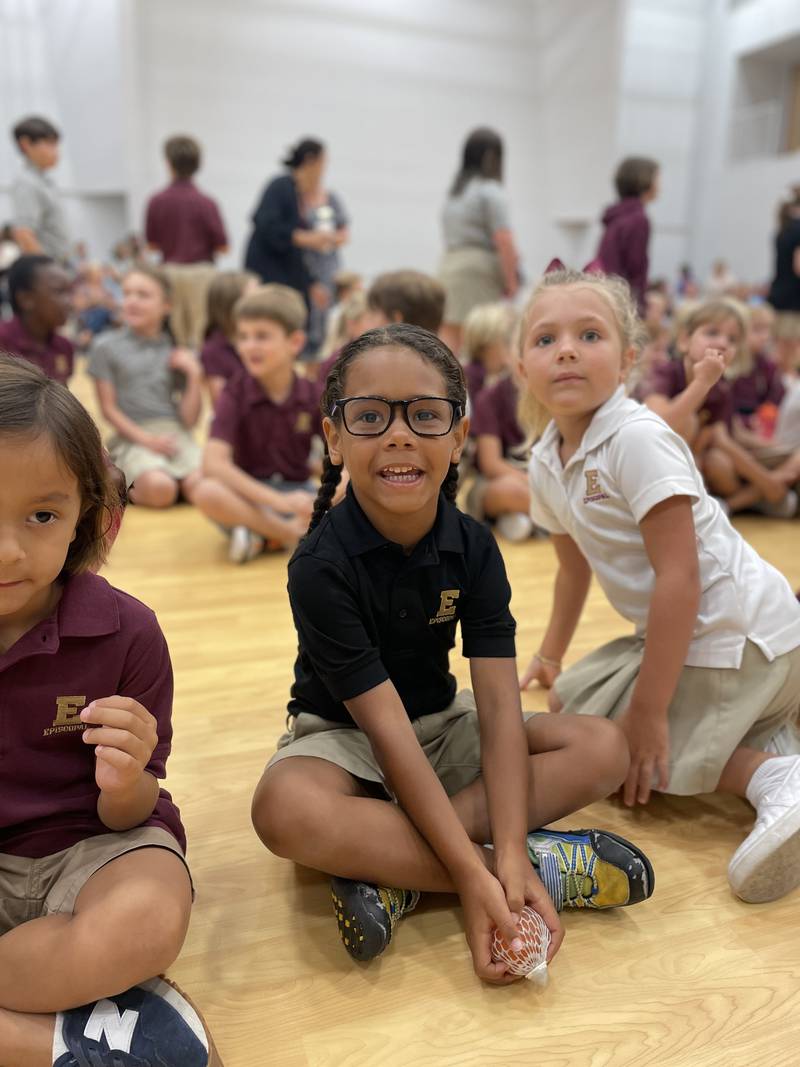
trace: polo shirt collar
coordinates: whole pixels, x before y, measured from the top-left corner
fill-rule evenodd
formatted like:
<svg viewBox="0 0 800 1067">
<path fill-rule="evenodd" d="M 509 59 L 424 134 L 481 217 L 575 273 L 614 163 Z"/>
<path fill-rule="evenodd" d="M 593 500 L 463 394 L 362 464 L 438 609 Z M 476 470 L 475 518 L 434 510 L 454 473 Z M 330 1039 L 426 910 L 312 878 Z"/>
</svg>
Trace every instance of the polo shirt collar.
<svg viewBox="0 0 800 1067">
<path fill-rule="evenodd" d="M 269 396 L 261 383 L 243 367 L 244 377 L 243 391 L 245 401 L 248 406 L 254 406 L 259 403 L 264 403 L 280 409 L 290 405 L 296 400 L 300 380 L 297 374 L 293 374 L 291 388 L 285 399 L 280 402 L 276 402 Z"/>
<path fill-rule="evenodd" d="M 616 432 L 623 421 L 638 404 L 627 396 L 623 385 L 620 385 L 608 400 L 597 410 L 576 451 L 565 466 L 581 461 L 588 452 L 596 448 Z M 534 447 L 535 454 L 553 470 L 558 471 L 564 469 L 561 462 L 559 452 L 561 437 L 555 421 L 551 420 L 540 440 Z"/>
<path fill-rule="evenodd" d="M 120 628 L 119 611 L 114 591 L 106 580 L 93 573 L 83 573 L 72 577 L 66 581 L 57 609 L 56 620 L 59 637 L 87 637 L 100 636 L 118 632 Z"/>
<path fill-rule="evenodd" d="M 373 526 L 359 504 L 351 484 L 347 488 L 344 500 L 330 512 L 331 519 L 337 532 L 348 549 L 350 555 L 361 555 L 382 546 L 395 544 Z M 464 554 L 463 536 L 456 508 L 444 499 L 440 492 L 436 521 L 433 528 L 419 544 L 429 541 L 440 551 L 448 551 Z M 438 562 L 438 551 L 436 553 L 430 562 Z"/>
</svg>

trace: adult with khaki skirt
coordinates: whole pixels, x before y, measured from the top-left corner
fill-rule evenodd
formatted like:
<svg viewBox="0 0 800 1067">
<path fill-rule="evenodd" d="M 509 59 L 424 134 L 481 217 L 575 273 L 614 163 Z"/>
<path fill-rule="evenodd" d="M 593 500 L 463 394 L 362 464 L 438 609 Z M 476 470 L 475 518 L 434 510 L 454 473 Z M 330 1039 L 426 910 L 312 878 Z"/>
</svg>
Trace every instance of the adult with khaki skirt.
<svg viewBox="0 0 800 1067">
<path fill-rule="evenodd" d="M 172 291 L 172 307 L 170 327 L 178 345 L 199 348 L 205 332 L 207 291 L 216 273 L 214 263 L 216 256 L 227 251 L 228 241 L 223 221 L 216 201 L 199 190 L 192 179 L 200 167 L 202 155 L 199 143 L 190 136 L 172 136 L 165 142 L 164 153 L 171 177 L 171 184 L 152 197 L 147 206 L 145 232 L 149 248 L 160 253 L 163 266 L 169 278 Z"/>
<path fill-rule="evenodd" d="M 515 296 L 519 285 L 518 258 L 510 225 L 507 198 L 502 184 L 503 144 L 499 135 L 489 128 L 479 128 L 471 132 L 464 145 L 461 165 L 449 193 L 442 215 L 445 251 L 438 273 L 446 291 L 445 311 L 441 337 L 455 353 L 460 350 L 464 320 L 472 307 Z"/>
</svg>

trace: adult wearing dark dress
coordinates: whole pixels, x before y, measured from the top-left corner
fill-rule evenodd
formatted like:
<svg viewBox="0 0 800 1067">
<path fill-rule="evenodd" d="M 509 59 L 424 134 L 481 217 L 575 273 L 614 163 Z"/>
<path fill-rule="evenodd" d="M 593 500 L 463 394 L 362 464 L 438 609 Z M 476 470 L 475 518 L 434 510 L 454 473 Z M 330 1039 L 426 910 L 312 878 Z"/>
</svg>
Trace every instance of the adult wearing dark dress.
<svg viewBox="0 0 800 1067">
<path fill-rule="evenodd" d="M 796 367 L 800 353 L 800 185 L 794 188 L 794 199 L 781 206 L 779 217 L 779 229 L 775 239 L 775 275 L 770 287 L 767 299 L 777 313 L 776 331 L 777 361 L 784 371 L 790 372 Z"/>
<path fill-rule="evenodd" d="M 284 161 L 289 173 L 273 178 L 267 185 L 252 220 L 254 225 L 245 256 L 245 267 L 259 276 L 264 283 L 282 283 L 301 292 L 309 307 L 312 302 L 324 307 L 328 300 L 327 290 L 311 275 L 304 253 L 309 250 L 323 252 L 331 251 L 332 234 L 311 229 L 302 211 L 303 198 L 319 187 L 326 162 L 325 146 L 315 139 L 304 139 L 295 146 Z"/>
</svg>

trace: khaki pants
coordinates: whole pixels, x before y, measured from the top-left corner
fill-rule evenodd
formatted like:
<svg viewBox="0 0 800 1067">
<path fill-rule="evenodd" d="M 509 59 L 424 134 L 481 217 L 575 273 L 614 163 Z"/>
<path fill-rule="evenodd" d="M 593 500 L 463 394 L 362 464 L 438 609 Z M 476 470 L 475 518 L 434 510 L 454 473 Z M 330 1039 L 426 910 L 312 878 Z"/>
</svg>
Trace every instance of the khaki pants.
<svg viewBox="0 0 800 1067">
<path fill-rule="evenodd" d="M 207 318 L 207 291 L 216 273 L 215 265 L 208 263 L 168 264 L 164 265 L 172 286 L 172 290 L 170 324 L 178 345 L 199 349 L 203 339 Z"/>
</svg>

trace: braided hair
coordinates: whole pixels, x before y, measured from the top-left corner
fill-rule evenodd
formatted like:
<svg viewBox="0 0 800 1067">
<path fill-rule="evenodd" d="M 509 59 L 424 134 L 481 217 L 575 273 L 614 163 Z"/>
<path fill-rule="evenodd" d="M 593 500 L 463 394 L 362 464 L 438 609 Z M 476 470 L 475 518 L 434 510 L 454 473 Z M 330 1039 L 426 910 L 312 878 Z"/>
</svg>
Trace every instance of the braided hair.
<svg viewBox="0 0 800 1067">
<path fill-rule="evenodd" d="M 466 407 L 467 394 L 465 381 L 461 365 L 447 346 L 434 334 L 420 327 L 404 323 L 398 323 L 367 331 L 346 345 L 329 372 L 320 404 L 323 416 L 339 420 L 341 416 L 339 410 L 332 414 L 334 404 L 345 398 L 345 380 L 348 367 L 358 358 L 373 349 L 387 347 L 402 347 L 415 353 L 438 369 L 445 383 L 447 397 L 460 405 L 463 413 Z M 341 481 L 342 467 L 331 462 L 326 445 L 321 481 L 307 533 L 314 531 L 330 508 L 337 487 Z M 458 486 L 458 464 L 451 463 L 441 488 L 448 502 L 455 502 Z"/>
</svg>

